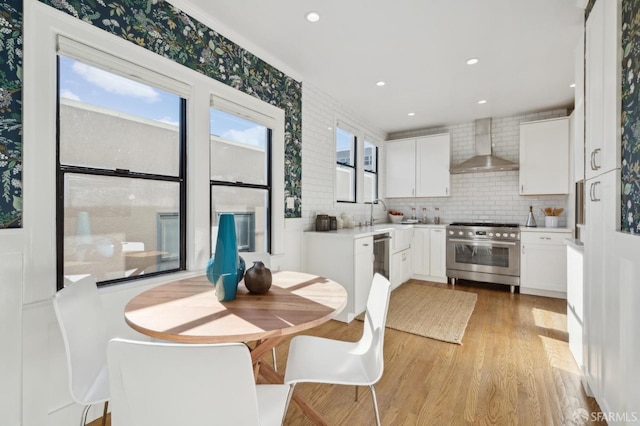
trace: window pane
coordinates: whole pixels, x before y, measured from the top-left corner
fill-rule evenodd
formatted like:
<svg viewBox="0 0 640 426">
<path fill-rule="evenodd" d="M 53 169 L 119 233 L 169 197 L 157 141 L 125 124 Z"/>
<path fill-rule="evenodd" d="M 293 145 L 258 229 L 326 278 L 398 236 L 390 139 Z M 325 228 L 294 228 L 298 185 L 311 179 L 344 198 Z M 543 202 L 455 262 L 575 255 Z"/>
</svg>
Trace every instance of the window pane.
<svg viewBox="0 0 640 426">
<path fill-rule="evenodd" d="M 378 198 L 377 193 L 377 174 L 372 173 L 368 172 L 364 172 L 364 202 L 371 202 Z"/>
<path fill-rule="evenodd" d="M 229 114 L 211 107 L 211 121 L 210 126 L 211 138 L 210 161 L 211 179 L 220 181 L 249 183 L 263 185 L 268 183 L 267 172 L 268 174 L 269 136 L 267 127 L 234 115 Z"/>
<path fill-rule="evenodd" d="M 67 173 L 64 182 L 64 276 L 93 274 L 99 282 L 159 271 L 179 268 L 180 263 L 179 194 L 179 183 L 115 177 L 95 176 Z"/>
<path fill-rule="evenodd" d="M 364 171 L 377 172 L 377 146 L 370 142 L 366 141 L 364 143 Z"/>
<path fill-rule="evenodd" d="M 223 213 L 233 213 L 235 217 L 236 233 L 239 251 L 260 252 L 269 252 L 268 240 L 269 200 L 268 190 L 264 189 L 234 187 L 211 185 L 211 198 L 212 202 L 211 209 L 211 224 L 212 254 L 215 254 L 218 226 L 218 217 Z"/>
<path fill-rule="evenodd" d="M 134 172 L 178 176 L 180 160 L 180 141 L 179 128 L 181 105 L 181 97 L 70 58 L 59 56 L 60 67 L 59 80 L 60 159 L 62 164 L 105 169 L 125 169 Z"/>
<path fill-rule="evenodd" d="M 355 140 L 354 135 L 342 129 L 338 128 L 336 130 L 336 151 L 337 163 L 346 165 L 355 166 L 355 146 L 354 142 Z"/>
<path fill-rule="evenodd" d="M 338 165 L 336 168 L 336 197 L 337 201 L 344 201 L 355 202 L 355 169 Z"/>
</svg>

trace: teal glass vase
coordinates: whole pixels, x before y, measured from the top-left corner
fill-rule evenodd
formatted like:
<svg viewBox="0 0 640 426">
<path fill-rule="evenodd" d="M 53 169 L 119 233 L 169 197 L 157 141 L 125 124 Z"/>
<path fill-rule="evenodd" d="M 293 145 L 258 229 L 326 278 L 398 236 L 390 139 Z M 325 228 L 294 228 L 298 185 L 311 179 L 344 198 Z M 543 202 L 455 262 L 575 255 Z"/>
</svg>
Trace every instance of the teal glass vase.
<svg viewBox="0 0 640 426">
<path fill-rule="evenodd" d="M 238 282 L 243 278 L 239 277 L 241 264 L 238 254 L 234 215 L 232 214 L 221 214 L 218 221 L 218 229 L 215 253 L 207 265 L 207 277 L 209 281 L 213 283 L 216 289 L 216 295 L 219 301 L 230 301 L 236 298 Z"/>
</svg>

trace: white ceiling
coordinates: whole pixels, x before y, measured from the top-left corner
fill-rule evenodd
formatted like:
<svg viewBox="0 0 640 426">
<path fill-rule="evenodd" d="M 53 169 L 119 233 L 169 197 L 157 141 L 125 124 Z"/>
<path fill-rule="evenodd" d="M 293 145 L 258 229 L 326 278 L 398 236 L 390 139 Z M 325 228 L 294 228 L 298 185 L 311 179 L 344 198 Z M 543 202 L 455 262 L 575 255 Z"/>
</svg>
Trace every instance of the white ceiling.
<svg viewBox="0 0 640 426">
<path fill-rule="evenodd" d="M 385 132 L 392 132 L 469 122 L 479 118 L 508 116 L 573 105 L 574 90 L 568 86 L 574 81 L 575 49 L 583 29 L 584 11 L 577 6 L 577 0 L 211 0 L 175 0 L 174 4 L 237 43 L 299 80 L 308 81 L 327 92 L 347 108 Z M 316 11 L 322 16 L 318 23 L 308 23 L 303 16 L 309 11 Z M 473 56 L 480 59 L 477 65 L 469 66 L 464 62 Z M 381 79 L 388 84 L 378 88 L 375 83 Z M 482 99 L 488 100 L 483 106 L 476 103 Z"/>
</svg>

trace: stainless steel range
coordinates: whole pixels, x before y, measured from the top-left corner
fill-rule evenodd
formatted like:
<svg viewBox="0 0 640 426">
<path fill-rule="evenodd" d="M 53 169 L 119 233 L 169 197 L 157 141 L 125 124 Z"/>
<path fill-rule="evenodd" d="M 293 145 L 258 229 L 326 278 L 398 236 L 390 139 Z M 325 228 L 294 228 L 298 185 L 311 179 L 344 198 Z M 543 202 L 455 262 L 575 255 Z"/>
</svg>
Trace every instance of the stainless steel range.
<svg viewBox="0 0 640 426">
<path fill-rule="evenodd" d="M 518 224 L 469 222 L 452 223 L 447 226 L 446 260 L 447 270 L 447 277 L 452 279 L 454 285 L 456 279 L 464 279 L 510 285 L 511 292 L 515 292 L 515 286 L 520 286 L 520 233 Z"/>
</svg>

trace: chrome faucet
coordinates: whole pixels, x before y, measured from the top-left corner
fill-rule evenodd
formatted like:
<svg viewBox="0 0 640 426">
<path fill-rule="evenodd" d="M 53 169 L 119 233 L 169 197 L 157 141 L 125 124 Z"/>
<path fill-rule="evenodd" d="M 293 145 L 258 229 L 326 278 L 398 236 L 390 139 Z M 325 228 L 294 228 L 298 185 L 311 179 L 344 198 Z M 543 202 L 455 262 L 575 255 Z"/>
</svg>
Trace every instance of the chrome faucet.
<svg viewBox="0 0 640 426">
<path fill-rule="evenodd" d="M 382 203 L 383 207 L 383 210 L 386 211 L 387 209 L 386 205 L 383 200 L 379 199 L 376 199 L 372 201 L 370 207 L 370 220 L 369 225 L 372 226 L 373 226 L 374 222 L 373 211 L 374 203 L 378 202 Z"/>
</svg>

